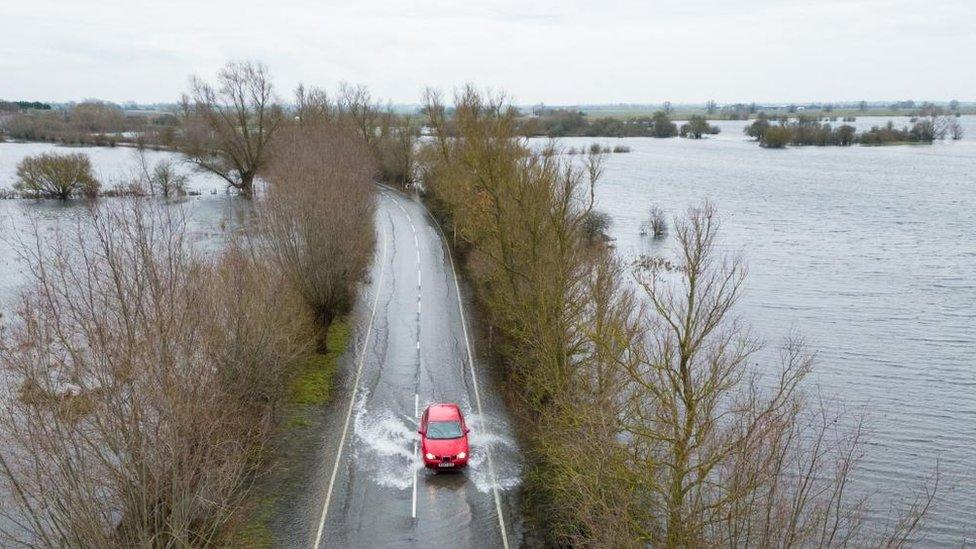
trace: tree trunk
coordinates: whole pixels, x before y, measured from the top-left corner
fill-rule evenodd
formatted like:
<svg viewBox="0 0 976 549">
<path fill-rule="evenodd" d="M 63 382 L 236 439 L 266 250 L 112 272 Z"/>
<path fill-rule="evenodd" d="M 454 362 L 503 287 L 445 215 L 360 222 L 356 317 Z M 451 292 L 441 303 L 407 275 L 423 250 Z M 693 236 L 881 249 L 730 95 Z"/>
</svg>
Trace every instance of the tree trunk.
<svg viewBox="0 0 976 549">
<path fill-rule="evenodd" d="M 254 172 L 242 172 L 241 175 L 241 181 L 239 189 L 242 195 L 247 198 L 253 198 L 253 188 Z"/>
</svg>

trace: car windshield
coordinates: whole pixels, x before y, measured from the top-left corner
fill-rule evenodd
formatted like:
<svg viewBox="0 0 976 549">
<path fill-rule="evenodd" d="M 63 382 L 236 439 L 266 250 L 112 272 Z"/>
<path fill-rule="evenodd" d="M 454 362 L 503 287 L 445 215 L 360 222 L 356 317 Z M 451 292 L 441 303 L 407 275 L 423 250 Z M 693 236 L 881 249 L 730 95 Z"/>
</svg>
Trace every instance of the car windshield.
<svg viewBox="0 0 976 549">
<path fill-rule="evenodd" d="M 427 428 L 426 437 L 430 439 L 447 439 L 460 438 L 462 435 L 462 430 L 459 422 L 455 421 L 435 421 L 429 423 Z"/>
</svg>

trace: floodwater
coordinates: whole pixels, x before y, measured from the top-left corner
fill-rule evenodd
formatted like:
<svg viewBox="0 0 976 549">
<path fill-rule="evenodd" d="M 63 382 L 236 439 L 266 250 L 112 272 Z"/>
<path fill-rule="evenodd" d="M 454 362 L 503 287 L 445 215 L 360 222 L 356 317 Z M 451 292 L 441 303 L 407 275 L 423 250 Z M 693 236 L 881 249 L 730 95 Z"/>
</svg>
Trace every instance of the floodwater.
<svg viewBox="0 0 976 549">
<path fill-rule="evenodd" d="M 874 495 L 883 519 L 888 511 L 887 499 L 910 496 L 912 487 L 932 473 L 939 461 L 942 495 L 923 532 L 922 546 L 959 544 L 976 540 L 976 117 L 962 117 L 966 138 L 923 146 L 793 148 L 767 151 L 741 134 L 746 122 L 720 122 L 722 134 L 703 140 L 636 138 L 632 139 L 565 139 L 561 144 L 578 148 L 594 141 L 609 145 L 628 144 L 631 153 L 611 155 L 596 194 L 599 208 L 611 215 L 618 253 L 629 259 L 641 254 L 668 255 L 674 240 L 639 236 L 651 204 L 663 208 L 669 217 L 706 198 L 716 204 L 722 219 L 722 246 L 731 252 L 741 252 L 749 266 L 748 284 L 737 311 L 770 346 L 757 360 L 776 364 L 778 342 L 795 330 L 819 353 L 811 387 L 866 415 L 869 428 L 857 489 Z M 863 118 L 855 123 L 861 130 L 886 120 Z M 908 124 L 907 119 L 895 120 L 896 127 Z"/>
<path fill-rule="evenodd" d="M 50 200 L 13 199 L 0 201 L 0 315 L 10 315 L 18 291 L 25 281 L 22 265 L 18 263 L 17 236 L 30 229 L 29 219 L 35 218 L 45 224 L 64 223 L 83 212 L 87 206 L 86 201 L 81 199 L 66 201 Z M 248 202 L 225 192 L 226 185 L 217 177 L 193 172 L 189 166 L 181 163 L 177 168 L 191 177 L 187 189 L 200 194 L 172 201 L 186 209 L 188 227 L 194 238 L 203 246 L 215 245 L 224 239 L 232 229 L 240 226 L 250 211 Z M 87 154 L 91 160 L 93 170 L 105 189 L 130 182 L 138 167 L 136 151 L 130 148 L 67 147 L 44 143 L 0 143 L 0 190 L 11 190 L 16 180 L 16 165 L 25 156 L 48 152 Z M 165 158 L 175 157 L 174 152 L 146 151 L 146 156 L 150 165 Z"/>
</svg>

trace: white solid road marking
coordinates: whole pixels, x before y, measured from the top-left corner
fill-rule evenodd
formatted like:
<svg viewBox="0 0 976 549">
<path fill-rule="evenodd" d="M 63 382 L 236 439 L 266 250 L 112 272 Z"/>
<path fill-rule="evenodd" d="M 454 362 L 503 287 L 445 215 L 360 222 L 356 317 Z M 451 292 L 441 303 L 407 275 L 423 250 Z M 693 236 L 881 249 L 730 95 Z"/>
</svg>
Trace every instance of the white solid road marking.
<svg viewBox="0 0 976 549">
<path fill-rule="evenodd" d="M 416 520 L 417 496 L 418 470 L 414 466 L 413 477 L 412 510 L 411 517 Z M 417 418 L 419 428 L 419 394 L 415 393 L 415 418 Z M 414 455 L 419 461 L 419 450 L 417 440 L 414 443 Z"/>
<path fill-rule="evenodd" d="M 353 389 L 351 393 L 349 405 L 335 460 L 322 511 L 314 545 L 314 549 L 319 548 L 339 466 L 344 445 L 347 435 L 356 397 L 370 337 L 386 270 L 387 237 L 385 228 L 382 232 L 383 240 L 380 277 L 376 286 L 376 292 L 366 333 L 360 353 Z"/>
<path fill-rule="evenodd" d="M 418 370 L 420 366 L 419 362 L 420 352 L 420 317 L 422 293 L 421 290 L 421 257 L 419 240 L 416 228 L 409 214 L 399 201 L 396 202 L 400 208 L 407 217 L 413 234 L 416 249 L 417 259 L 417 283 L 418 295 L 417 304 L 418 308 L 417 319 L 417 340 Z M 411 515 L 412 519 L 416 519 L 418 478 L 418 470 L 415 465 L 413 469 L 412 496 L 412 506 Z M 415 392 L 415 418 L 417 418 L 419 428 L 419 394 Z M 414 446 L 414 456 L 419 462 L 419 450 L 418 443 L 415 439 Z"/>
<path fill-rule="evenodd" d="M 416 520 L 417 498 L 417 477 L 418 475 L 416 466 L 414 467 L 413 478 L 412 506 L 411 518 Z M 418 445 L 416 441 L 414 443 L 414 455 L 419 457 L 418 452 Z"/>
<path fill-rule="evenodd" d="M 471 375 L 474 392 L 479 415 L 483 420 L 484 416 L 476 374 L 474 368 L 474 361 L 468 334 L 457 272 L 453 260 L 453 256 L 442 229 L 431 214 L 432 220 L 440 233 L 448 253 L 458 299 L 458 306 Z M 490 451 L 485 447 L 490 479 L 492 479 L 492 489 L 503 542 L 503 548 L 509 549 L 509 544 L 500 502 L 500 498 L 497 487 L 497 478 L 494 472 L 493 462 Z"/>
</svg>

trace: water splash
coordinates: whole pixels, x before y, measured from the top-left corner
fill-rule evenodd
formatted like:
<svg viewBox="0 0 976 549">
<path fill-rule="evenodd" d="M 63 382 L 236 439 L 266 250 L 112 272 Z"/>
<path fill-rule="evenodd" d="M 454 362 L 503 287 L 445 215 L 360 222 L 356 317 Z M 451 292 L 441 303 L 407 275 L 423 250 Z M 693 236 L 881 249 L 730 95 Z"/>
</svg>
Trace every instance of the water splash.
<svg viewBox="0 0 976 549">
<path fill-rule="evenodd" d="M 413 474 L 424 469 L 420 456 L 414 452 L 414 444 L 420 441 L 416 431 L 416 420 L 410 415 L 395 413 L 387 409 L 370 409 L 367 405 L 368 392 L 364 388 L 357 402 L 354 423 L 355 440 L 352 456 L 360 466 L 378 485 L 402 490 L 412 489 Z M 479 492 L 489 493 L 494 485 L 502 491 L 517 487 L 521 481 L 521 462 L 513 437 L 502 433 L 511 433 L 509 427 L 503 422 L 491 417 L 483 418 L 476 414 L 465 414 L 470 431 L 469 437 L 470 449 L 469 466 L 465 473 Z M 494 468 L 494 480 L 488 469 L 487 456 L 490 451 Z"/>
<path fill-rule="evenodd" d="M 404 490 L 412 488 L 414 472 L 423 466 L 418 456 L 414 452 L 414 446 L 419 438 L 412 418 L 404 417 L 386 410 L 369 410 L 366 405 L 367 391 L 364 390 L 357 403 L 354 424 L 355 443 L 353 447 L 353 457 L 378 485 Z"/>
</svg>

